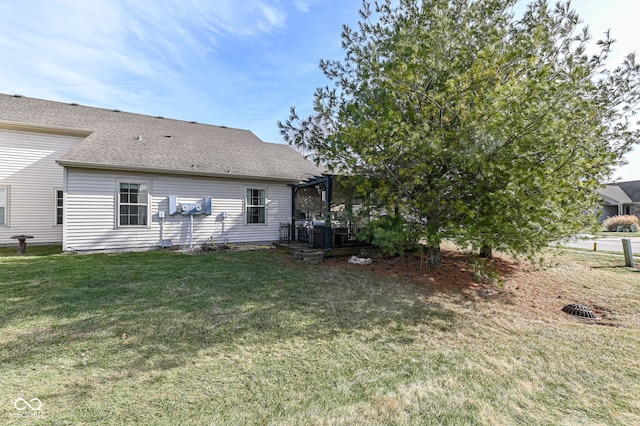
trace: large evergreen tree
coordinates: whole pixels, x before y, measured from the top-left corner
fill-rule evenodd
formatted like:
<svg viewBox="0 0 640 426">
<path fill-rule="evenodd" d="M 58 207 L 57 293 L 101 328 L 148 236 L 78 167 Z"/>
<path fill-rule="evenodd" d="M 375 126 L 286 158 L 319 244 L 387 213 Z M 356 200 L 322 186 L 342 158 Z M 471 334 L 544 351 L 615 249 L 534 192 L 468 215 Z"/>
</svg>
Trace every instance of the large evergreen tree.
<svg viewBox="0 0 640 426">
<path fill-rule="evenodd" d="M 444 237 L 479 249 L 488 256 L 493 248 L 531 256 L 551 241 L 572 234 L 595 218 L 587 213 L 596 201 L 594 192 L 640 136 L 632 120 L 640 99 L 640 68 L 630 54 L 618 68 L 608 69 L 606 62 L 613 41 L 609 37 L 597 43 L 597 54 L 587 55 L 591 36 L 567 2 L 551 7 L 543 0 L 535 1 L 516 17 L 516 0 L 389 0 L 372 4 L 364 1 L 357 30 L 345 26 L 342 35 L 346 57 L 340 61 L 321 61 L 322 70 L 333 85 L 316 90 L 313 115 L 300 119 L 293 108 L 289 119 L 279 126 L 287 142 L 313 152 L 317 160 L 357 178 L 360 191 L 374 193 L 381 206 L 401 213 L 428 245 L 430 264 L 440 264 L 439 245 Z"/>
</svg>

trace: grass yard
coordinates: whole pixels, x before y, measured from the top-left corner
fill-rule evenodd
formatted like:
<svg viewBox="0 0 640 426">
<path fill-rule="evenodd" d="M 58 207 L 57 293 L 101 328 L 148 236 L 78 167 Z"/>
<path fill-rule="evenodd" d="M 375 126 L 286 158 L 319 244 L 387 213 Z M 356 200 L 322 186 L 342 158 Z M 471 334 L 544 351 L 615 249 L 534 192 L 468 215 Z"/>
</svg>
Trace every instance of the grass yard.
<svg viewBox="0 0 640 426">
<path fill-rule="evenodd" d="M 498 258 L 495 268 L 503 274 L 498 282 L 492 268 L 481 270 L 458 254 L 443 271 L 424 271 L 416 260 L 393 259 L 367 266 L 349 266 L 343 258 L 315 266 L 295 265 L 288 255 L 271 250 L 192 255 L 177 252 L 77 255 L 63 255 L 30 246 L 28 256 L 14 256 L 15 249 L 0 251 L 0 417 L 2 424 L 186 424 L 290 424 L 420 424 L 572 424 L 640 425 L 640 270 L 624 268 L 621 256 L 555 250 L 546 254 L 549 262 L 558 265 L 544 270 Z M 565 314 L 560 309 L 571 302 L 592 305 L 601 319 L 587 320 Z M 41 400 L 40 411 L 27 408 L 18 398 Z"/>
</svg>

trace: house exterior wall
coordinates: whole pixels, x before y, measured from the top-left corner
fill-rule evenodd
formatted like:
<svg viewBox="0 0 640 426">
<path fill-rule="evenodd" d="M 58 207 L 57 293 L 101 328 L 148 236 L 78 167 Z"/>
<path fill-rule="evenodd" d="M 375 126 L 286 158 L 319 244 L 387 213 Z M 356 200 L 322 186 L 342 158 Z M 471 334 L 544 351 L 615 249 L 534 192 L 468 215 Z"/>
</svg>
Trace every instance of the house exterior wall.
<svg viewBox="0 0 640 426">
<path fill-rule="evenodd" d="M 191 243 L 190 215 L 169 215 L 169 196 L 176 196 L 178 203 L 193 203 L 202 201 L 204 197 L 212 197 L 212 215 L 193 215 L 193 246 L 197 247 L 212 237 L 217 244 L 224 243 L 271 242 L 278 240 L 280 223 L 289 221 L 291 213 L 291 189 L 286 183 L 165 175 L 144 173 L 103 171 L 71 168 L 65 168 L 66 177 L 65 196 L 65 236 L 62 250 L 76 252 L 106 250 L 133 250 L 157 248 L 163 239 L 170 240 L 173 246 L 189 247 Z M 149 201 L 148 226 L 118 226 L 118 193 L 119 183 L 143 183 L 148 185 Z M 245 194 L 247 189 L 266 189 L 266 224 L 245 224 Z M 165 219 L 159 217 L 159 211 L 165 212 Z"/>
<path fill-rule="evenodd" d="M 625 209 L 628 209 L 628 214 L 635 215 L 639 217 L 640 217 L 640 203 L 634 203 L 636 204 L 627 205 L 626 204 Z"/>
<path fill-rule="evenodd" d="M 616 205 L 608 204 L 604 205 L 599 206 L 598 210 L 599 212 L 598 219 L 601 223 L 608 218 L 614 216 L 618 215 L 620 210 L 620 206 Z"/>
<path fill-rule="evenodd" d="M 34 236 L 33 240 L 28 240 L 28 244 L 61 244 L 64 226 L 56 224 L 56 190 L 63 190 L 63 169 L 55 161 L 81 141 L 81 137 L 16 130 L 0 129 L 0 186 L 6 194 L 6 224 L 0 224 L 0 245 L 17 245 L 17 241 L 9 237 L 24 234 Z"/>
<path fill-rule="evenodd" d="M 640 217 L 640 203 L 626 204 L 614 204 L 612 201 L 611 204 L 602 204 L 599 208 L 599 216 L 598 218 L 599 222 L 602 222 L 608 218 L 613 216 L 620 215 L 628 215 L 626 214 L 635 215 Z"/>
</svg>

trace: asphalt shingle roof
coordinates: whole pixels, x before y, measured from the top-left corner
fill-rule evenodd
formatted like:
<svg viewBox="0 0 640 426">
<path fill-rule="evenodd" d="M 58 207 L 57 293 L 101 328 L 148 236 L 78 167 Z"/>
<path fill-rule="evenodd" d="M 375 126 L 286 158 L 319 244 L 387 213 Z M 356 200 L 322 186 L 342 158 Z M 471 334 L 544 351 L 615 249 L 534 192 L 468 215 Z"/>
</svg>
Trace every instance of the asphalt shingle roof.
<svg viewBox="0 0 640 426">
<path fill-rule="evenodd" d="M 197 175 L 284 180 L 297 182 L 324 172 L 287 145 L 262 142 L 251 131 L 177 120 L 45 100 L 0 94 L 0 122 L 21 123 L 31 125 L 85 131 L 90 134 L 59 160 L 60 164 L 68 166 L 104 168 L 118 170 L 135 170 Z"/>
<path fill-rule="evenodd" d="M 597 191 L 602 196 L 621 204 L 630 203 L 636 203 L 640 202 L 640 181 L 627 181 L 625 182 L 619 182 L 608 184 L 603 188 Z"/>
<path fill-rule="evenodd" d="M 615 184 L 629 197 L 631 201 L 635 203 L 640 202 L 640 179 L 635 181 L 619 182 Z"/>
</svg>

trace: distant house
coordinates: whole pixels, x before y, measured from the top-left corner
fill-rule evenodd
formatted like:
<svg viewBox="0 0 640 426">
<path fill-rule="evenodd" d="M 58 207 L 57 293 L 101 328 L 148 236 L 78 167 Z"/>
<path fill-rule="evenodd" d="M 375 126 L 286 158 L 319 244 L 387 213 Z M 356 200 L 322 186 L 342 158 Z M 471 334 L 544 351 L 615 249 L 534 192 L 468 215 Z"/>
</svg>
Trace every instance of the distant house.
<svg viewBox="0 0 640 426">
<path fill-rule="evenodd" d="M 61 243 L 64 251 L 81 252 L 104 250 L 131 250 L 150 249 L 162 246 L 189 246 L 213 239 L 217 242 L 240 243 L 277 241 L 279 237 L 279 223 L 288 221 L 292 214 L 291 185 L 319 175 L 323 172 L 289 146 L 263 142 L 249 131 L 37 99 L 0 94 L 0 245 L 17 244 L 9 237 L 22 234 L 33 235 L 32 244 Z"/>
<path fill-rule="evenodd" d="M 619 182 L 608 184 L 597 192 L 602 198 L 602 202 L 601 207 L 602 211 L 601 220 L 617 215 L 635 215 L 640 216 L 640 180 L 635 181 Z"/>
</svg>

